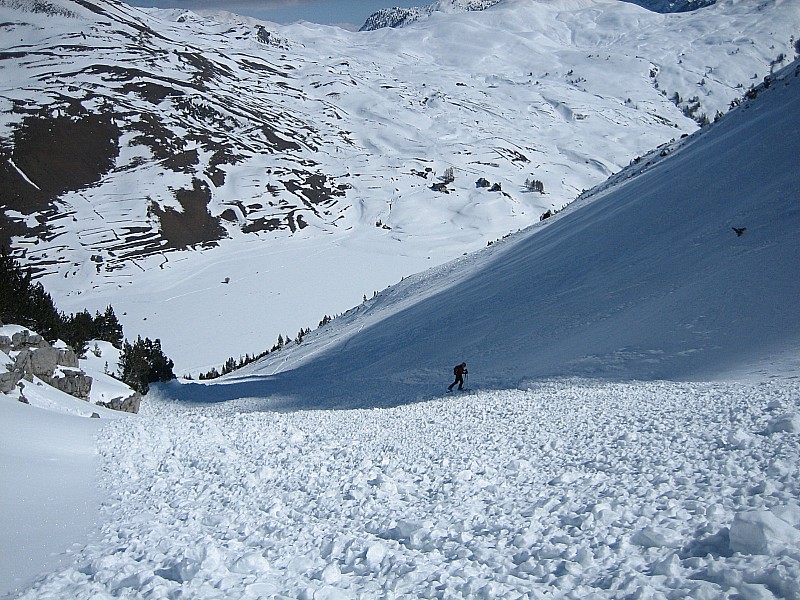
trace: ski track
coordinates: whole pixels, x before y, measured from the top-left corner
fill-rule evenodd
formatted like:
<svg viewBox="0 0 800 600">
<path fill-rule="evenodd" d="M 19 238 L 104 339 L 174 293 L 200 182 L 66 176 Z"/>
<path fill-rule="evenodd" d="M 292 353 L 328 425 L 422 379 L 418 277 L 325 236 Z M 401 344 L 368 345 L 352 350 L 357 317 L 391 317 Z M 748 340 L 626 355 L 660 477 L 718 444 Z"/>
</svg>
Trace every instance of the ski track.
<svg viewBox="0 0 800 600">
<path fill-rule="evenodd" d="M 149 394 L 142 416 L 112 422 L 101 432 L 102 484 L 107 493 L 102 531 L 76 557 L 75 563 L 40 580 L 20 598 L 458 598 L 799 598 L 800 562 L 800 459 L 796 435 L 800 428 L 800 381 L 790 379 L 763 383 L 594 382 L 587 380 L 551 380 L 525 390 L 483 391 L 392 408 L 338 411 L 261 412 L 258 398 L 194 407 Z"/>
</svg>

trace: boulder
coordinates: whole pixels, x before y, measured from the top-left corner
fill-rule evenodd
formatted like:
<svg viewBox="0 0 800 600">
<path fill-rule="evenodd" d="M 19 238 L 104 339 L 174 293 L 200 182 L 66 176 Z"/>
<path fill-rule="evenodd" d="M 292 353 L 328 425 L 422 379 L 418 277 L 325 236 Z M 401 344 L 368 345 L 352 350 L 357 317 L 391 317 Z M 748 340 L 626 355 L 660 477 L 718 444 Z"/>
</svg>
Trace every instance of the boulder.
<svg viewBox="0 0 800 600">
<path fill-rule="evenodd" d="M 58 353 L 57 364 L 63 366 L 76 369 L 80 368 L 78 356 L 76 354 L 70 347 L 66 346 L 62 348 L 58 348 Z"/>
<path fill-rule="evenodd" d="M 72 396 L 88 401 L 93 379 L 80 370 L 66 369 L 61 369 L 54 376 L 47 378 L 42 377 L 43 380 L 50 385 Z"/>
<path fill-rule="evenodd" d="M 22 374 L 15 371 L 9 371 L 4 369 L 0 371 L 0 393 L 8 393 L 14 390 L 18 383 L 22 378 Z"/>
<path fill-rule="evenodd" d="M 78 358 L 72 349 L 68 347 L 58 348 L 51 346 L 39 336 L 23 336 L 14 341 L 15 345 L 19 342 L 23 347 L 19 351 L 11 368 L 12 375 L 6 376 L 4 382 L 0 383 L 0 389 L 15 385 L 17 381 L 23 378 L 31 382 L 36 376 L 46 383 L 66 393 L 81 399 L 88 400 L 92 383 L 92 378 L 79 369 Z"/>
<path fill-rule="evenodd" d="M 55 370 L 58 365 L 58 359 L 61 351 L 49 346 L 42 348 L 25 348 L 20 351 L 17 356 L 14 363 L 13 370 L 23 373 L 24 378 L 30 381 L 36 376 L 44 379 L 52 377 Z"/>
<path fill-rule="evenodd" d="M 100 406 L 115 410 L 132 413 L 138 413 L 141 401 L 141 396 L 138 392 L 134 392 L 131 396 L 114 398 L 110 401 L 106 403 L 100 402 L 96 403 Z"/>
<path fill-rule="evenodd" d="M 13 349 L 20 350 L 27 348 L 40 348 L 50 346 L 40 335 L 31 332 L 27 330 L 24 330 L 13 334 L 11 340 Z"/>
</svg>

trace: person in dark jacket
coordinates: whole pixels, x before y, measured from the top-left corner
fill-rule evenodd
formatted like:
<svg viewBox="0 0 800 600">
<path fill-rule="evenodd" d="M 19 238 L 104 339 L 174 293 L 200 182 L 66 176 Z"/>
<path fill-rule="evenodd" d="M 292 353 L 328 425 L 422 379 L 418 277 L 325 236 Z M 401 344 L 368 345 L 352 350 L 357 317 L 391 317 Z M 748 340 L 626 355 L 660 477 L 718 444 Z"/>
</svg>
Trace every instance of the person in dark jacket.
<svg viewBox="0 0 800 600">
<path fill-rule="evenodd" d="M 458 383 L 458 390 L 463 390 L 464 379 L 464 375 L 468 374 L 467 365 L 465 361 L 460 364 L 455 366 L 453 370 L 455 376 L 455 380 L 448 388 L 448 392 L 452 391 L 453 387 Z"/>
</svg>

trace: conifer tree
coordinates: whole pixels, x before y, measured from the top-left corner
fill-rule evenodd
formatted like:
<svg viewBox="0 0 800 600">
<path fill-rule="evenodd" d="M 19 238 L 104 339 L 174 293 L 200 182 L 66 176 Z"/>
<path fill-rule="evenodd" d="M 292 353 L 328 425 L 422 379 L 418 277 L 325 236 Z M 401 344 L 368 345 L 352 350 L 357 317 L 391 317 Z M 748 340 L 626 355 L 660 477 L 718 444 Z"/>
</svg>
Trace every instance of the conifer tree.
<svg viewBox="0 0 800 600">
<path fill-rule="evenodd" d="M 31 269 L 24 270 L 20 265 L 8 252 L 4 246 L 0 250 L 0 321 L 19 324 L 36 331 L 48 340 L 58 338 L 64 323 L 62 317 L 56 308 L 50 296 L 44 289 L 41 283 L 33 283 Z"/>
<path fill-rule="evenodd" d="M 124 341 L 119 363 L 120 367 L 120 379 L 144 396 L 149 390 L 149 384 L 158 381 L 164 382 L 174 379 L 173 367 L 175 363 L 164 355 L 159 338 L 153 341 L 148 338 L 142 339 L 140 335 L 132 346 L 127 340 Z"/>
<path fill-rule="evenodd" d="M 98 311 L 94 319 L 94 338 L 111 343 L 116 348 L 121 349 L 123 338 L 123 329 L 116 316 L 110 304 L 102 315 Z"/>
</svg>

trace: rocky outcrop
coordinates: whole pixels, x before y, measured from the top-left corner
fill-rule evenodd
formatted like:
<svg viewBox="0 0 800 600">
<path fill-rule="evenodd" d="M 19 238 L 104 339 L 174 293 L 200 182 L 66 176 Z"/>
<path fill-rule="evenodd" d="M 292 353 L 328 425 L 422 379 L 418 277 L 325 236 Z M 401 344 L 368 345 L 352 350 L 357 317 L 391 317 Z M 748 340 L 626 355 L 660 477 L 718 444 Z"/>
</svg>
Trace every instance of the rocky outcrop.
<svg viewBox="0 0 800 600">
<path fill-rule="evenodd" d="M 15 389 L 18 383 L 22 378 L 22 374 L 15 371 L 10 371 L 0 367 L 0 393 L 8 393 Z"/>
<path fill-rule="evenodd" d="M 50 379 L 44 381 L 54 387 L 68 394 L 84 400 L 89 400 L 90 393 L 93 379 L 80 370 L 66 369 L 60 369 L 60 375 L 58 371 Z"/>
<path fill-rule="evenodd" d="M 54 347 L 37 334 L 25 330 L 13 334 L 10 338 L 6 336 L 0 336 L 0 348 L 7 356 L 15 352 L 12 363 L 9 358 L 0 371 L 0 392 L 7 393 L 13 390 L 21 380 L 33 381 L 35 377 L 63 392 L 88 401 L 92 383 L 92 378 L 84 373 L 79 367 L 78 357 L 70 347 Z"/>
<path fill-rule="evenodd" d="M 22 388 L 24 379 L 31 382 L 36 378 L 60 391 L 89 402 L 93 379 L 80 368 L 79 359 L 72 349 L 62 343 L 51 345 L 38 334 L 24 330 L 11 335 L 0 335 L 0 393 L 9 393 L 20 387 L 20 399 L 23 399 Z M 108 402 L 97 402 L 98 405 L 115 410 L 137 413 L 141 402 L 141 394 L 132 390 L 130 395 L 117 397 Z"/>
<path fill-rule="evenodd" d="M 12 340 L 13 350 L 19 350 L 11 370 L 21 375 L 25 380 L 33 381 L 34 376 L 59 390 L 81 399 L 88 400 L 92 382 L 92 378 L 80 370 L 77 355 L 69 348 L 59 348 L 51 346 L 38 336 L 28 336 L 18 347 L 16 343 L 17 333 Z M 33 346 L 29 344 L 31 337 L 37 337 L 40 341 L 35 341 Z"/>
<path fill-rule="evenodd" d="M 114 398 L 108 403 L 99 402 L 96 404 L 110 409 L 115 410 L 133 413 L 138 413 L 141 400 L 141 396 L 138 392 L 134 392 L 132 395 L 125 398 L 121 397 Z"/>
</svg>

